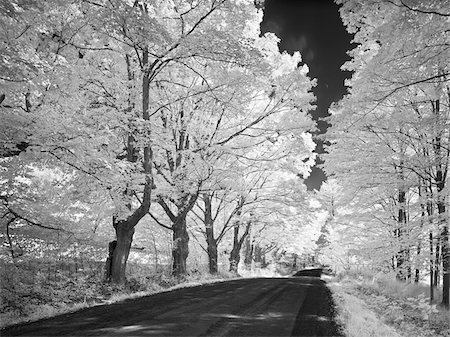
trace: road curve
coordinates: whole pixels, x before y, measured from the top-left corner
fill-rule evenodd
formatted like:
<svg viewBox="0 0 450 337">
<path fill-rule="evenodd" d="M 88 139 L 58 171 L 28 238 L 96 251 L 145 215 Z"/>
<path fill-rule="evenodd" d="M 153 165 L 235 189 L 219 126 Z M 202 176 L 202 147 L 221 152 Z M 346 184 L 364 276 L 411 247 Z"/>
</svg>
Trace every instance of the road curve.
<svg viewBox="0 0 450 337">
<path fill-rule="evenodd" d="M 333 320 L 332 300 L 329 291 L 322 280 L 317 277 L 303 277 L 242 279 L 176 290 L 103 306 L 98 306 L 27 324 L 14 326 L 0 331 L 0 336 L 218 336 L 340 336 L 337 325 Z"/>
</svg>

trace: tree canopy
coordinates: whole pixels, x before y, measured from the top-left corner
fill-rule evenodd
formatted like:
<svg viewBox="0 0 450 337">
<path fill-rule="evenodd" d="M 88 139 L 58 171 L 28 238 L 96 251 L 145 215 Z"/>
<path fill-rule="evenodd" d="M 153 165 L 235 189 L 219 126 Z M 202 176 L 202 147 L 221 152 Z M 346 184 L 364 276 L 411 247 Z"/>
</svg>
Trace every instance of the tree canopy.
<svg viewBox="0 0 450 337">
<path fill-rule="evenodd" d="M 263 13 L 250 1 L 233 0 L 175 1 L 65 1 L 53 0 L 43 3 L 36 1 L 11 1 L 1 6 L 2 74 L 0 81 L 1 106 L 0 151 L 5 182 L 1 192 L 5 212 L 14 216 L 12 205 L 31 214 L 27 224 L 46 226 L 47 218 L 31 216 L 32 203 L 23 197 L 24 189 L 5 187 L 15 181 L 27 185 L 22 176 L 39 166 L 46 175 L 32 178 L 33 183 L 45 185 L 45 189 L 36 190 L 34 203 L 51 202 L 50 216 L 65 216 L 71 224 L 76 219 L 84 224 L 111 219 L 116 238 L 109 243 L 109 256 L 106 266 L 108 279 L 119 284 L 125 282 L 125 269 L 137 225 L 146 217 L 172 232 L 173 273 L 181 276 L 187 272 L 186 261 L 189 251 L 188 216 L 201 196 L 224 195 L 222 191 L 231 190 L 237 199 L 248 193 L 261 194 L 252 186 L 255 172 L 269 180 L 277 169 L 291 170 L 296 185 L 315 161 L 309 133 L 315 127 L 308 113 L 313 107 L 314 97 L 311 90 L 316 83 L 308 77 L 308 67 L 301 64 L 301 54 L 279 53 L 278 38 L 272 34 L 261 36 L 259 28 Z M 233 166 L 246 173 L 239 190 L 229 181 L 229 188 L 217 183 L 226 179 L 223 170 Z M 237 229 L 242 223 L 234 213 L 232 223 Z M 275 198 L 269 193 L 264 193 L 264 199 Z M 51 194 L 53 199 L 40 200 Z"/>
</svg>

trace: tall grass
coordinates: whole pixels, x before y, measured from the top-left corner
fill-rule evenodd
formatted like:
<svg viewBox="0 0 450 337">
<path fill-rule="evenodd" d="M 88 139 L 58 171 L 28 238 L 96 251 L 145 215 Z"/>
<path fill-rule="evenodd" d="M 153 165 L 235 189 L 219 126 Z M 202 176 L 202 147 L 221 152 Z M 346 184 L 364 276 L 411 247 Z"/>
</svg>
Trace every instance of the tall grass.
<svg viewBox="0 0 450 337">
<path fill-rule="evenodd" d="M 387 296 L 398 299 L 416 298 L 420 296 L 424 298 L 430 298 L 430 287 L 423 283 L 408 283 L 397 280 L 394 275 L 382 273 L 373 273 L 369 271 L 362 271 L 360 272 L 348 272 L 337 276 L 341 280 L 353 280 L 357 282 L 361 290 Z M 433 304 L 439 304 L 442 300 L 442 289 L 434 289 L 434 297 Z"/>
<path fill-rule="evenodd" d="M 6 264 L 2 263 L 0 267 L 4 272 L 0 273 L 0 328 L 9 325 L 46 318 L 96 305 L 113 303 L 127 299 L 140 297 L 173 289 L 220 281 L 237 276 L 224 271 L 214 275 L 196 270 L 184 278 L 176 278 L 171 275 L 170 268 L 159 268 L 157 273 L 146 265 L 139 266 L 135 264 L 127 273 L 127 283 L 123 286 L 114 286 L 104 282 L 102 269 L 93 271 L 87 268 L 81 268 L 74 274 L 69 274 L 67 270 L 58 269 L 49 276 L 47 269 L 42 268 L 40 261 L 35 261 L 34 264 Z"/>
<path fill-rule="evenodd" d="M 377 313 L 383 320 L 387 324 L 401 329 L 404 335 L 409 337 L 416 336 L 441 336 L 450 337 L 450 312 L 439 306 L 442 296 L 442 291 L 435 290 L 435 300 L 430 304 L 429 297 L 430 289 L 425 284 L 419 283 L 407 283 L 396 280 L 394 275 L 384 274 L 375 274 L 367 271 L 362 273 L 357 273 L 351 272 L 339 276 L 336 280 L 342 292 L 350 296 L 355 296 L 364 300 L 368 308 Z"/>
<path fill-rule="evenodd" d="M 333 293 L 337 311 L 337 319 L 339 324 L 343 327 L 345 335 L 349 337 L 371 337 L 375 336 L 384 337 L 399 337 L 400 335 L 396 332 L 394 328 L 388 326 L 381 321 L 374 312 L 367 308 L 366 304 L 360 299 L 344 291 L 336 284 L 331 284 L 330 287 Z"/>
</svg>

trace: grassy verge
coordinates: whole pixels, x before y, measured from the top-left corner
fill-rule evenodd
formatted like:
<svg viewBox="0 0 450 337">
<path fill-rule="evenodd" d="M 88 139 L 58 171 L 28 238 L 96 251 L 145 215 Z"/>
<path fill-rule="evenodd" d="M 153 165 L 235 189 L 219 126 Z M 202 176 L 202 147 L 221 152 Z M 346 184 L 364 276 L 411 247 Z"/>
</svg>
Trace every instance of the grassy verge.
<svg viewBox="0 0 450 337">
<path fill-rule="evenodd" d="M 393 328 L 388 326 L 381 321 L 377 314 L 368 308 L 364 301 L 344 290 L 341 285 L 334 283 L 330 283 L 329 286 L 332 291 L 336 306 L 338 323 L 344 330 L 345 336 L 352 337 L 371 337 L 375 336 L 384 337 L 399 337 L 400 335 Z"/>
<path fill-rule="evenodd" d="M 427 287 L 419 284 L 407 284 L 395 280 L 383 275 L 347 275 L 330 281 L 329 284 L 337 303 L 338 315 L 342 325 L 346 328 L 347 336 L 376 336 L 439 337 L 450 337 L 450 311 L 441 308 L 434 303 L 430 304 L 427 298 Z"/>
<path fill-rule="evenodd" d="M 0 317 L 0 328 L 16 324 L 38 320 L 80 310 L 84 308 L 121 301 L 173 290 L 179 288 L 190 287 L 232 279 L 237 276 L 226 272 L 221 272 L 215 275 L 195 273 L 182 279 L 178 279 L 166 274 L 155 275 L 151 278 L 147 277 L 143 279 L 130 278 L 126 285 L 119 287 L 106 284 L 100 278 L 94 277 L 74 285 L 74 289 L 64 288 L 68 284 L 50 285 L 46 287 L 41 286 L 23 289 L 19 288 L 8 289 L 2 288 L 2 299 Z M 10 291 L 17 290 L 17 292 Z"/>
</svg>

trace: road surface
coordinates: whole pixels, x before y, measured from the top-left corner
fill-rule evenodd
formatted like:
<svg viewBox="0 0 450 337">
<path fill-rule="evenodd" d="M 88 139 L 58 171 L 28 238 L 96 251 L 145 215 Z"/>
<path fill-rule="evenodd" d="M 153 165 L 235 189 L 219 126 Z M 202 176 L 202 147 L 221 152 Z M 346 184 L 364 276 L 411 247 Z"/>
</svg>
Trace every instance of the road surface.
<svg viewBox="0 0 450 337">
<path fill-rule="evenodd" d="M 112 304 L 93 307 L 36 322 L 10 327 L 0 332 L 0 336 L 162 336 L 339 336 L 338 327 L 333 320 L 333 308 L 329 290 L 319 277 L 302 277 L 242 279 L 176 290 Z"/>
</svg>

